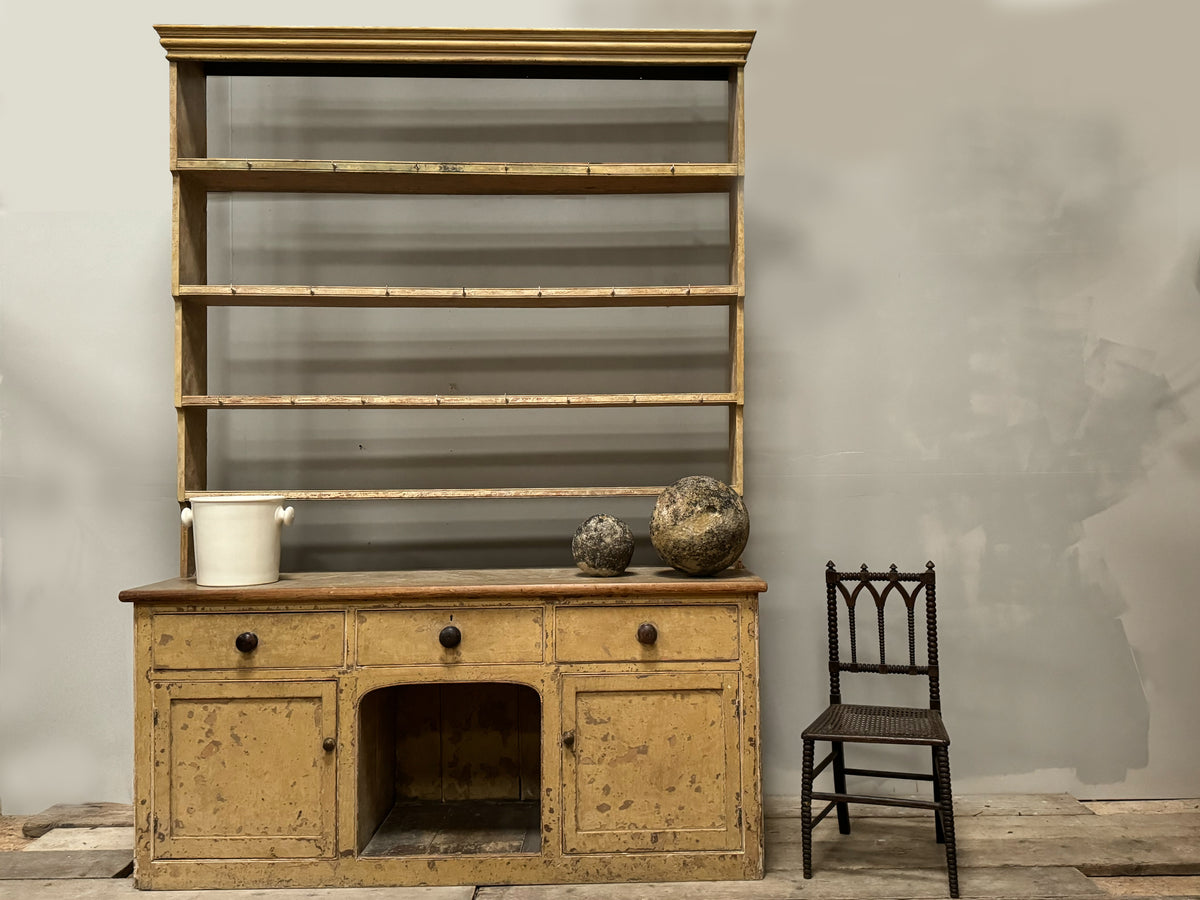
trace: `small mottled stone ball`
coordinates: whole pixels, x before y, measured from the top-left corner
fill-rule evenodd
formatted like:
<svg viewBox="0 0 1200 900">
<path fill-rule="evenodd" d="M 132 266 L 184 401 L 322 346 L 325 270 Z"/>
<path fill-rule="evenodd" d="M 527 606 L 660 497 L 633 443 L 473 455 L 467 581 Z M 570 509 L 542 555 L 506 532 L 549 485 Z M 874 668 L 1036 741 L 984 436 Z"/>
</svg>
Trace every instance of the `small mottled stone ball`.
<svg viewBox="0 0 1200 900">
<path fill-rule="evenodd" d="M 749 538 L 749 514 L 740 495 L 721 481 L 707 476 L 686 476 L 665 489 L 658 497 L 650 520 L 650 538 L 658 554 L 668 565 L 687 574 L 700 576 L 713 575 L 727 568 L 738 560 Z"/>
<path fill-rule="evenodd" d="M 572 540 L 572 551 L 576 564 L 585 575 L 611 577 L 621 575 L 630 563 L 634 550 L 634 539 L 631 529 L 620 519 L 604 513 L 592 516 L 579 525 Z"/>
</svg>

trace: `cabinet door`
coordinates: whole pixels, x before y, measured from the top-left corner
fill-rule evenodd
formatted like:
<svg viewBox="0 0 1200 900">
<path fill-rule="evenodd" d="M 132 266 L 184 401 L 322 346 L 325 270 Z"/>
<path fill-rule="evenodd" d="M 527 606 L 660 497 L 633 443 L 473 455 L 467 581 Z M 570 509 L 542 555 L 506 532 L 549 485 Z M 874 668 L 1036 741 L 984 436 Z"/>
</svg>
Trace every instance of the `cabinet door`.
<svg viewBox="0 0 1200 900">
<path fill-rule="evenodd" d="M 742 844 L 739 807 L 741 785 L 737 672 L 675 674 L 563 676 L 563 705 L 564 851 L 568 853 L 740 849 Z"/>
<path fill-rule="evenodd" d="M 303 683 L 158 682 L 154 686 L 154 854 L 156 858 L 291 858 L 331 856 L 334 851 L 335 796 L 335 751 L 326 749 L 324 742 L 336 740 L 336 684 L 331 681 Z"/>
</svg>

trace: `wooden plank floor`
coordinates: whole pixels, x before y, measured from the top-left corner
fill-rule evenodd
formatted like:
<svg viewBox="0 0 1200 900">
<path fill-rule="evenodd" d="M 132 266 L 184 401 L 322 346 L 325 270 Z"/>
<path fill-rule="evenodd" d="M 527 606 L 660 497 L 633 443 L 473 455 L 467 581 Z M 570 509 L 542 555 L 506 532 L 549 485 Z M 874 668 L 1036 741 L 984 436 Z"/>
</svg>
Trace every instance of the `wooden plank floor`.
<svg viewBox="0 0 1200 900">
<path fill-rule="evenodd" d="M 943 848 L 935 843 L 929 813 L 892 808 L 852 807 L 853 834 L 841 836 L 833 819 L 826 820 L 814 831 L 814 879 L 802 879 L 798 803 L 790 798 L 770 798 L 766 825 L 768 874 L 763 881 L 610 885 L 498 886 L 277 891 L 225 891 L 136 892 L 129 878 L 84 878 L 43 874 L 28 879 L 0 877 L 0 896 L 34 900 L 252 900 L 369 900 L 386 897 L 390 900 L 674 900 L 866 900 L 889 898 L 920 900 L 947 896 Z M 1079 802 L 1065 795 L 996 795 L 958 798 L 956 816 L 962 897 L 999 900 L 1058 900 L 1122 898 L 1200 898 L 1200 800 Z M 68 850 L 69 835 L 59 835 L 53 846 Z"/>
</svg>

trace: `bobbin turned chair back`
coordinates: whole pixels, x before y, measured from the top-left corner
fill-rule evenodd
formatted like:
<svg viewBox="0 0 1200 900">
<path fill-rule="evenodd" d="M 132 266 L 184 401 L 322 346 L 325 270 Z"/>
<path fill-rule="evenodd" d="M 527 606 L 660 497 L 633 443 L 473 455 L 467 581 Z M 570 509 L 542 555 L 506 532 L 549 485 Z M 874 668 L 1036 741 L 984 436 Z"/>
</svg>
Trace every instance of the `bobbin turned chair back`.
<svg viewBox="0 0 1200 900">
<path fill-rule="evenodd" d="M 933 562 L 928 562 L 925 571 L 917 573 L 901 573 L 893 563 L 888 572 L 870 572 L 865 564 L 856 572 L 840 572 L 831 560 L 826 567 L 827 608 L 829 644 L 830 704 L 842 704 L 840 676 L 842 672 L 922 676 L 928 677 L 930 709 L 941 710 L 939 678 L 935 575 Z M 874 615 L 879 652 L 873 655 L 874 661 L 860 661 L 856 622 L 861 614 Z M 903 603 L 907 620 L 907 648 L 888 647 L 885 612 Z M 849 660 L 843 658 L 839 630 L 839 604 L 844 604 L 847 610 Z M 918 621 L 923 622 L 925 661 L 918 664 Z M 924 600 L 922 609 L 918 610 L 919 600 Z"/>
</svg>

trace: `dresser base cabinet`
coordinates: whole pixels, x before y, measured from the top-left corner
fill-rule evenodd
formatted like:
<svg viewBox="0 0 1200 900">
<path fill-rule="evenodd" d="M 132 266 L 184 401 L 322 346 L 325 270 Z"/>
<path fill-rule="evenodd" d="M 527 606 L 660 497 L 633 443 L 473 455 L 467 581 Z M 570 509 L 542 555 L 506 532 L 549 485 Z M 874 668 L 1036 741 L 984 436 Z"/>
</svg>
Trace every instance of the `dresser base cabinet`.
<svg viewBox="0 0 1200 900">
<path fill-rule="evenodd" d="M 618 579 L 587 578 L 570 569 L 288 574 L 272 585 L 202 589 L 190 579 L 176 579 L 122 592 L 135 617 L 136 885 L 143 889 L 553 883 L 755 879 L 763 874 L 759 738 L 757 608 L 765 583 L 742 568 L 708 579 L 688 579 L 668 570 L 637 569 Z"/>
</svg>

